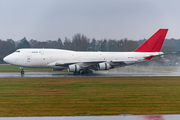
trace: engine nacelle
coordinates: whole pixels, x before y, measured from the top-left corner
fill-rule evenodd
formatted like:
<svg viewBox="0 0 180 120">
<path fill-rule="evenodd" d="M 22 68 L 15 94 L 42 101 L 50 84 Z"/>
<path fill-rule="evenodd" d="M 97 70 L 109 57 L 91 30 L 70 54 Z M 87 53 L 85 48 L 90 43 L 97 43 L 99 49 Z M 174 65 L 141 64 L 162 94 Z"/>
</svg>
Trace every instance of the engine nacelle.
<svg viewBox="0 0 180 120">
<path fill-rule="evenodd" d="M 112 66 L 108 63 L 99 63 L 98 65 L 98 69 L 101 70 L 109 70 L 111 67 Z"/>
<path fill-rule="evenodd" d="M 74 65 L 69 65 L 68 71 L 71 72 L 79 72 L 80 70 L 80 66 L 76 64 L 72 64 Z"/>
</svg>

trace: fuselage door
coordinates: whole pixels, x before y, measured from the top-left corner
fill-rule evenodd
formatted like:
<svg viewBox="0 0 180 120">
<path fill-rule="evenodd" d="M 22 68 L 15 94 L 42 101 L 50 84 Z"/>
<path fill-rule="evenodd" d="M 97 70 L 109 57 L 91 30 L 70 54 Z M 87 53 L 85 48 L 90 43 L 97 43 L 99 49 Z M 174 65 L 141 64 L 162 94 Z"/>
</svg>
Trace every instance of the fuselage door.
<svg viewBox="0 0 180 120">
<path fill-rule="evenodd" d="M 44 55 L 44 49 L 42 49 L 38 52 L 42 54 L 40 55 Z"/>
<path fill-rule="evenodd" d="M 31 57 L 29 56 L 27 56 L 27 62 L 30 62 L 31 61 Z"/>
</svg>

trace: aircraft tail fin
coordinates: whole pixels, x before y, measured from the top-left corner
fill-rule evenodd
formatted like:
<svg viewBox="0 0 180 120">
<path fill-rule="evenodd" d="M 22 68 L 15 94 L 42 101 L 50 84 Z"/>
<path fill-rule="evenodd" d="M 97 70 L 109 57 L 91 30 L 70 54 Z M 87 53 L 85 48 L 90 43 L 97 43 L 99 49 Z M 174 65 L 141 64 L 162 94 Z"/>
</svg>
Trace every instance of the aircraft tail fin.
<svg viewBox="0 0 180 120">
<path fill-rule="evenodd" d="M 139 47 L 133 52 L 160 52 L 162 46 L 167 33 L 168 29 L 160 29 L 153 35 L 145 42 Z"/>
</svg>

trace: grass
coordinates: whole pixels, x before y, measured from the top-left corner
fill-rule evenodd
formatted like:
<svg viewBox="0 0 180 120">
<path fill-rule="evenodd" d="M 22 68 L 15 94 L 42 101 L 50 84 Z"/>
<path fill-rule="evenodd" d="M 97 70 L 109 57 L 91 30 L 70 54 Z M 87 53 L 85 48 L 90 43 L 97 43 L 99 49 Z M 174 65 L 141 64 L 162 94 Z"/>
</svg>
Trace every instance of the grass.
<svg viewBox="0 0 180 120">
<path fill-rule="evenodd" d="M 104 115 L 131 114 L 180 114 L 180 77 L 82 77 L 78 78 L 74 77 L 66 78 L 0 78 L 0 116 L 53 116 L 76 115 Z"/>
</svg>

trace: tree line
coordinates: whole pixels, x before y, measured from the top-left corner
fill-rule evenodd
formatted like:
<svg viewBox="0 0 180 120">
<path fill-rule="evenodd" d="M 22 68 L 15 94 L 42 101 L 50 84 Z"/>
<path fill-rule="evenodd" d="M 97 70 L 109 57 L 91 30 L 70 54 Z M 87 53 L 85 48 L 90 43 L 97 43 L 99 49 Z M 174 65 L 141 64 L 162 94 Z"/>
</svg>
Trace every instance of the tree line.
<svg viewBox="0 0 180 120">
<path fill-rule="evenodd" d="M 66 37 L 65 38 L 63 42 L 62 41 L 59 37 L 57 40 L 40 41 L 32 39 L 28 41 L 25 37 L 22 39 L 18 41 L 15 41 L 11 39 L 3 40 L 0 39 L 0 63 L 2 63 L 5 56 L 13 52 L 17 49 L 24 48 L 49 48 L 62 49 L 78 51 L 101 51 L 118 52 L 129 51 L 133 51 L 143 43 L 147 40 L 146 39 L 140 40 L 128 40 L 127 38 L 123 39 L 115 40 L 117 39 L 106 39 L 96 40 L 95 38 L 91 39 L 87 38 L 85 35 L 79 34 L 77 34 L 73 36 L 72 40 L 71 40 Z M 162 48 L 161 51 L 166 53 L 175 51 L 179 51 L 180 45 L 180 39 L 166 39 L 164 43 Z"/>
</svg>

